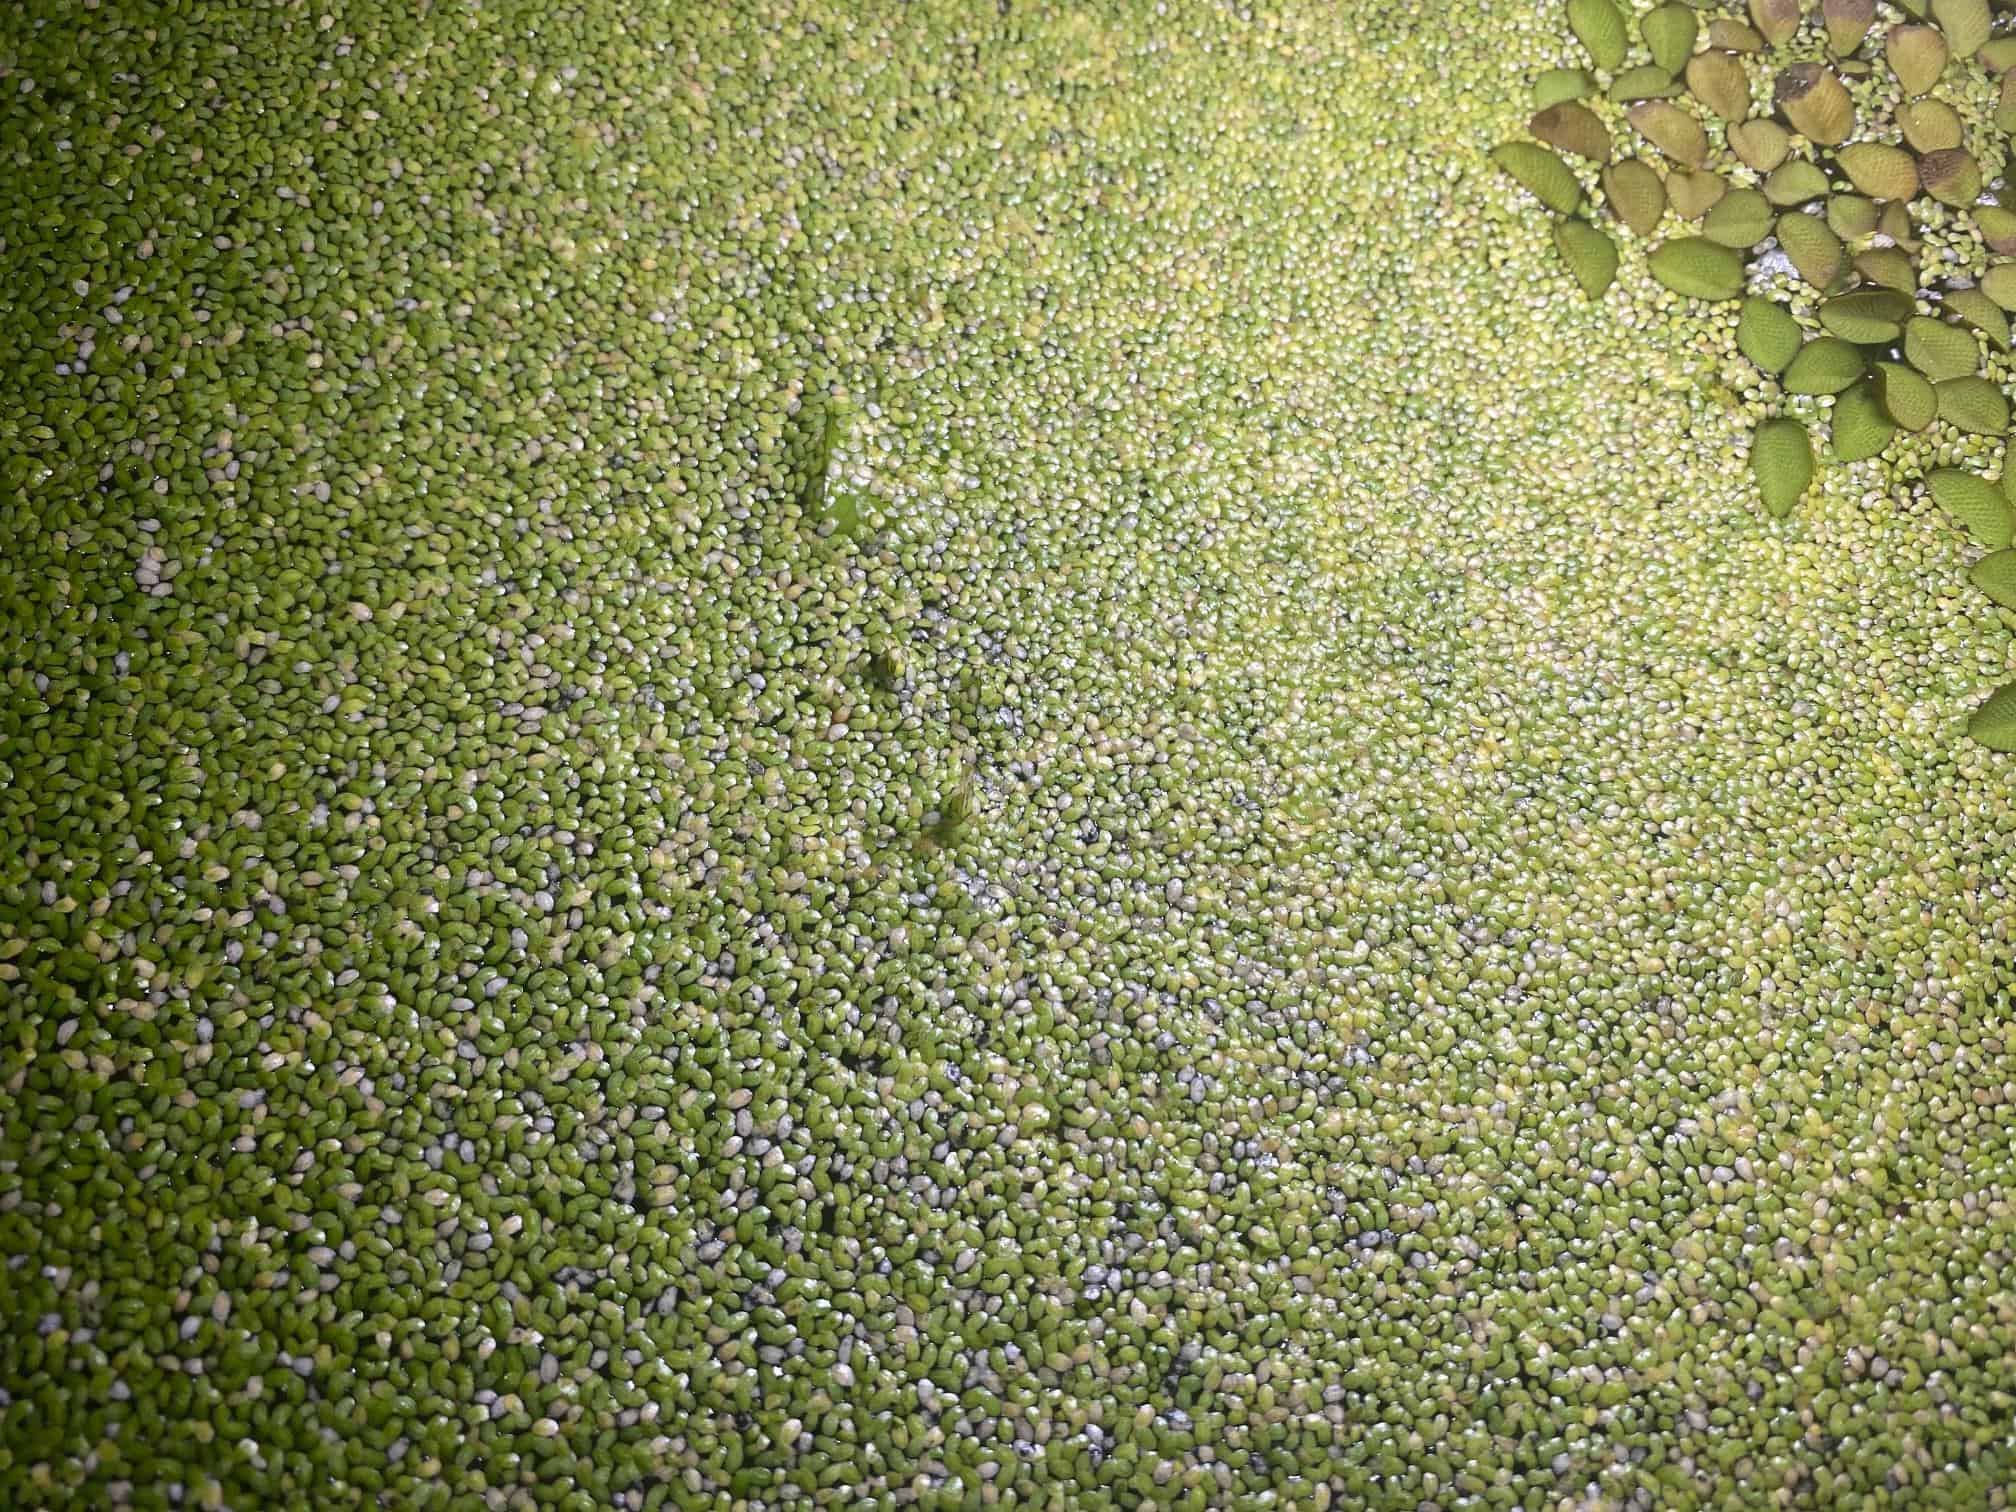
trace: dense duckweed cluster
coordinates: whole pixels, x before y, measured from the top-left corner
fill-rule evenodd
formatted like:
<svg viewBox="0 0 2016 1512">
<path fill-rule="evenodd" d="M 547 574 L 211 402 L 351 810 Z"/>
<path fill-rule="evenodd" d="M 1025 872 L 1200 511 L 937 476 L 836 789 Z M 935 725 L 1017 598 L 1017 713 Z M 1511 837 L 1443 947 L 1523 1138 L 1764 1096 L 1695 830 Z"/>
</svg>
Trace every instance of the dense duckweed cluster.
<svg viewBox="0 0 2016 1512">
<path fill-rule="evenodd" d="M 1735 344 L 1756 368 L 1755 402 L 1762 414 L 1749 454 L 1762 502 L 1775 517 L 1789 515 L 1815 477 L 1809 422 L 1824 422 L 1837 461 L 1886 460 L 1892 481 L 1921 484 L 1991 553 L 1975 564 L 1969 579 L 2005 609 L 2016 609 L 2016 473 L 2005 466 L 1997 489 L 1964 467 L 1941 465 L 1954 439 L 2007 437 L 2011 308 L 2016 310 L 2016 188 L 2003 176 L 2016 113 L 2016 13 L 1985 0 L 1826 0 L 1748 0 L 1747 8 L 1709 0 L 1660 0 L 1631 21 L 1617 0 L 1566 0 L 1565 23 L 1593 68 L 1553 67 L 1534 82 L 1533 142 L 1506 142 L 1493 151 L 1497 163 L 1559 217 L 1552 226 L 1557 251 L 1588 298 L 1600 299 L 1618 274 L 1619 252 L 1612 238 L 1585 216 L 1585 186 L 1568 159 L 1594 164 L 1607 217 L 1639 237 L 1656 234 L 1670 215 L 1699 229 L 1666 235 L 1646 256 L 1651 276 L 1679 295 L 1740 305 Z M 2016 750 L 2016 684 L 2008 684 L 1975 711 L 1969 733 L 1995 750 Z"/>
<path fill-rule="evenodd" d="M 1953 708 L 2011 670 L 2010 639 L 1947 532 L 1895 528 L 1937 506 L 1844 468 L 1820 475 L 1790 541 L 1748 503 L 1756 376 L 1732 346 L 1730 310 L 1675 295 L 1627 259 L 1600 308 L 1560 279 L 1550 232 L 1488 162 L 1516 81 L 1567 60 L 1558 14 L 1484 3 L 1313 6 L 737 3 L 129 4 L 16 6 L 0 28 L 0 603 L 0 1233 L 0 1502 L 10 1506 L 1507 1506 L 2004 1505 L 2016 1371 L 2016 1038 L 1994 988 L 2016 921 L 2004 870 L 2016 807 L 2001 759 L 1955 737 Z M 1928 431 L 1956 468 L 1992 456 Z"/>
</svg>

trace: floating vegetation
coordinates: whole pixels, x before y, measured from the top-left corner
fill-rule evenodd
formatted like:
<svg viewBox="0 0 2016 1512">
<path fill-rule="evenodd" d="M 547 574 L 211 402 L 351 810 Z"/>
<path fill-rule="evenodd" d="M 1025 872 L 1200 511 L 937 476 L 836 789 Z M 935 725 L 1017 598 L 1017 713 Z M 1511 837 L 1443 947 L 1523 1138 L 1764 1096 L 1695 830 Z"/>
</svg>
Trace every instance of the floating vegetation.
<svg viewBox="0 0 2016 1512">
<path fill-rule="evenodd" d="M 2016 35 L 1998 37 L 1988 0 L 1937 0 L 1883 26 L 1875 0 L 1750 0 L 1744 17 L 1714 16 L 1703 32 L 1694 6 L 1659 5 L 1642 16 L 1638 30 L 1651 62 L 1624 67 L 1632 51 L 1622 14 L 1609 0 L 1568 0 L 1567 23 L 1596 71 L 1558 70 L 1542 77 L 1551 102 L 1528 125 L 1534 135 L 1593 164 L 1607 214 L 1636 238 L 1657 237 L 1669 214 L 1699 224 L 1699 235 L 1666 232 L 1645 258 L 1650 275 L 1676 295 L 1719 303 L 1742 298 L 1736 346 L 1790 400 L 1830 397 L 1831 452 L 1842 463 L 1869 461 L 1934 426 L 1999 440 L 2009 433 L 2008 373 L 1993 358 L 2009 346 L 2008 311 L 2016 302 L 2016 191 L 2001 177 L 2016 119 Z M 1758 427 L 1753 468 L 1767 510 L 1782 518 L 1810 484 L 1811 447 L 1792 444 L 1811 412 L 1793 407 Z M 1569 218 L 1583 215 L 1583 177 L 1547 149 L 1513 141 L 1494 150 L 1496 160 L 1549 209 Z M 1618 250 L 1593 219 L 1557 222 L 1556 247 L 1587 298 L 1601 299 L 1618 276 Z M 1632 76 L 1635 104 L 1583 104 L 1607 72 Z M 1645 89 L 1647 69 L 1685 90 Z M 1789 263 L 1796 281 L 1774 272 L 1774 260 Z M 1943 492 L 1960 497 L 1948 469 Z M 1579 81 L 1571 102 L 1562 80 Z"/>
</svg>

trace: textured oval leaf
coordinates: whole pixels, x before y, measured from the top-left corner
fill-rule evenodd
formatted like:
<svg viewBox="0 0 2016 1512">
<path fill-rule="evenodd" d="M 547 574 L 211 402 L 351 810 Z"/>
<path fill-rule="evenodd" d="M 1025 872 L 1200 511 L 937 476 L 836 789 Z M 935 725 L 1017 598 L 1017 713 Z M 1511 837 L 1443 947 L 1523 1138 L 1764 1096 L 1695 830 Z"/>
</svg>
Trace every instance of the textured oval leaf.
<svg viewBox="0 0 2016 1512">
<path fill-rule="evenodd" d="M 1774 212 L 1767 199 L 1757 189 L 1737 188 L 1729 191 L 1711 210 L 1703 222 L 1702 233 L 1709 240 L 1733 249 L 1747 249 L 1764 240 L 1772 231 Z"/>
<path fill-rule="evenodd" d="M 1550 106 L 1536 113 L 1529 122 L 1529 131 L 1541 142 L 1599 163 L 1609 159 L 1611 141 L 1608 129 L 1594 112 L 1581 103 L 1569 101 Z"/>
<path fill-rule="evenodd" d="M 1823 302 L 1817 312 L 1820 323 L 1829 333 L 1851 342 L 1865 345 L 1893 343 L 1901 335 L 1903 322 L 1911 317 L 1914 302 L 1894 290 L 1859 290 Z"/>
<path fill-rule="evenodd" d="M 1718 301 L 1738 297 L 1743 287 L 1743 259 L 1737 251 L 1700 237 L 1689 237 L 1666 241 L 1651 253 L 1647 263 L 1655 278 L 1669 289 L 1686 296 Z"/>
<path fill-rule="evenodd" d="M 1603 191 L 1613 213 L 1637 236 L 1649 236 L 1656 228 L 1666 208 L 1666 193 L 1659 174 L 1647 164 L 1635 159 L 1628 159 L 1613 164 L 1604 170 L 1601 177 Z"/>
<path fill-rule="evenodd" d="M 1642 100 L 1672 98 L 1682 94 L 1682 87 L 1674 76 L 1654 65 L 1646 64 L 1623 70 L 1614 77 L 1607 95 L 1613 103 L 1623 104 Z"/>
<path fill-rule="evenodd" d="M 1740 121 L 1748 115 L 1751 101 L 1750 85 L 1746 70 L 1735 55 L 1727 52 L 1709 51 L 1697 54 L 1686 63 L 1685 72 L 1688 89 L 1706 108 L 1725 121 Z"/>
<path fill-rule="evenodd" d="M 1763 186 L 1763 191 L 1773 204 L 1783 208 L 1804 204 L 1825 196 L 1830 188 L 1826 174 L 1814 164 L 1801 159 L 1793 159 L 1784 163 L 1768 175 Z"/>
<path fill-rule="evenodd" d="M 1790 132 L 1777 122 L 1761 118 L 1736 123 L 1728 128 L 1727 139 L 1731 148 L 1745 165 L 1760 173 L 1768 173 L 1784 162 L 1791 149 L 1792 139 Z"/>
<path fill-rule="evenodd" d="M 1954 148 L 1929 151 L 1918 162 L 1918 175 L 1925 191 L 1940 202 L 1955 207 L 1968 207 L 1979 197 L 1982 187 L 1982 173 L 1974 158 L 1963 149 Z"/>
<path fill-rule="evenodd" d="M 1702 124 L 1682 107 L 1669 101 L 1651 100 L 1631 106 L 1626 113 L 1633 126 L 1654 146 L 1671 159 L 1686 166 L 1700 168 L 1707 164 L 1709 150 L 1707 136 Z"/>
<path fill-rule="evenodd" d="M 2016 550 L 2002 549 L 1982 558 L 1976 562 L 1970 572 L 1970 581 L 2003 607 L 2016 608 Z"/>
<path fill-rule="evenodd" d="M 1836 458 L 1843 462 L 1854 462 L 1876 456 L 1888 443 L 1897 428 L 1883 407 L 1873 382 L 1864 381 L 1856 384 L 1838 396 L 1830 418 L 1831 442 Z"/>
<path fill-rule="evenodd" d="M 1945 291 L 1941 296 L 1943 304 L 1966 324 L 1982 334 L 1997 351 L 2008 351 L 2010 343 L 2010 328 L 2007 315 L 1986 295 L 1976 288 L 1956 288 Z"/>
<path fill-rule="evenodd" d="M 1597 81 L 1588 71 L 1578 68 L 1558 68 L 1545 71 L 1536 78 L 1534 85 L 1534 102 L 1536 110 L 1543 110 L 1563 102 L 1588 98 L 1597 92 Z"/>
<path fill-rule="evenodd" d="M 1699 220 L 1725 195 L 1729 187 L 1726 180 L 1711 172 L 1676 170 L 1666 181 L 1667 199 L 1674 210 L 1683 220 Z"/>
<path fill-rule="evenodd" d="M 1767 299 L 1753 296 L 1744 300 L 1739 316 L 1736 335 L 1739 351 L 1763 372 L 1774 376 L 1782 372 L 1795 357 L 1802 343 L 1802 334 L 1793 316 L 1781 306 Z"/>
<path fill-rule="evenodd" d="M 1822 15 L 1830 46 L 1836 54 L 1846 56 L 1858 48 L 1873 24 L 1875 17 L 1875 0 L 1823 0 Z"/>
<path fill-rule="evenodd" d="M 1993 117 L 1996 128 L 2006 134 L 2016 134 L 2016 70 L 2002 74 L 1998 100 Z"/>
<path fill-rule="evenodd" d="M 1561 220 L 1554 224 L 1554 239 L 1557 250 L 1587 297 L 1592 300 L 1599 298 L 1614 280 L 1618 262 L 1617 249 L 1609 237 L 1599 230 L 1580 220 Z"/>
<path fill-rule="evenodd" d="M 1751 468 L 1767 511 L 1781 519 L 1790 513 L 1811 483 L 1814 466 L 1810 442 L 1804 426 L 1792 419 L 1780 418 L 1763 422 L 1753 437 L 1750 455 Z"/>
<path fill-rule="evenodd" d="M 1994 74 L 2003 74 L 2016 67 L 2016 37 L 2005 37 L 1990 40 L 1979 50 L 1978 57 L 1982 65 Z"/>
<path fill-rule="evenodd" d="M 1911 154 L 1899 148 L 1877 143 L 1856 143 L 1843 148 L 1838 155 L 1840 166 L 1858 192 L 1876 200 L 1907 200 L 1917 192 L 1919 185 L 1917 166 Z"/>
<path fill-rule="evenodd" d="M 1628 35 L 1624 17 L 1612 0 L 1567 0 L 1567 16 L 1571 31 L 1588 52 L 1596 67 L 1605 71 L 1615 70 L 1622 62 L 1628 45 Z"/>
<path fill-rule="evenodd" d="M 1879 209 L 1878 232 L 1890 239 L 1891 243 L 1908 252 L 1915 254 L 1922 247 L 1922 239 L 1918 234 L 1907 203 L 1899 200 L 1885 203 Z"/>
<path fill-rule="evenodd" d="M 1840 274 L 1845 258 L 1845 249 L 1841 241 L 1821 219 L 1798 211 L 1782 214 L 1777 223 L 1776 232 L 1780 245 L 1806 282 L 1823 291 L 1831 287 Z"/>
<path fill-rule="evenodd" d="M 1938 469 L 1927 475 L 1926 483 L 1935 501 L 1965 527 L 1975 539 L 1992 548 L 2008 547 L 2016 521 L 2016 515 L 2000 488 L 1970 473 L 1957 469 Z"/>
<path fill-rule="evenodd" d="M 1865 359 L 1854 345 L 1837 337 L 1825 336 L 1806 342 L 1782 375 L 1781 384 L 1788 393 L 1814 395 L 1839 393 L 1861 378 L 1865 370 Z"/>
<path fill-rule="evenodd" d="M 1745 23 L 1731 18 L 1724 17 L 1711 19 L 1708 32 L 1708 45 L 1713 48 L 1748 53 L 1758 53 L 1765 50 L 1765 42 L 1756 30 Z"/>
<path fill-rule="evenodd" d="M 1896 119 L 1908 145 L 1919 153 L 1959 148 L 1964 140 L 1964 126 L 1956 110 L 1942 101 L 1926 99 L 1908 102 L 1897 109 Z"/>
<path fill-rule="evenodd" d="M 1942 32 L 1953 56 L 1961 58 L 1972 57 L 1990 37 L 1990 15 L 1987 0 L 1932 0 L 1931 13 Z"/>
<path fill-rule="evenodd" d="M 1996 690 L 1976 711 L 1969 721 L 1969 737 L 1992 750 L 2000 752 L 2016 751 L 2016 682 Z"/>
<path fill-rule="evenodd" d="M 1698 22 L 1693 10 L 1686 6 L 1668 3 L 1660 5 L 1647 13 L 1641 21 L 1640 30 L 1654 63 L 1670 75 L 1676 75 L 1686 66 L 1698 34 Z"/>
<path fill-rule="evenodd" d="M 1912 368 L 1899 363 L 1879 363 L 1876 369 L 1875 381 L 1884 410 L 1897 425 L 1906 430 L 1921 431 L 1933 422 L 1937 411 L 1936 395 L 1932 384 Z"/>
<path fill-rule="evenodd" d="M 1530 143 L 1510 142 L 1493 149 L 1491 156 L 1494 162 L 1549 208 L 1564 214 L 1572 213 L 1580 204 L 1582 194 L 1580 186 L 1572 171 L 1558 155 L 1546 148 Z"/>
<path fill-rule="evenodd" d="M 1945 69 L 1949 54 L 1946 40 L 1936 28 L 1920 25 L 1902 25 L 1891 28 L 1886 40 L 1886 59 L 1900 86 L 1909 97 L 1923 94 L 1935 84 Z"/>
<path fill-rule="evenodd" d="M 1870 235 L 1877 227 L 1879 212 L 1876 203 L 1861 196 L 1844 194 L 1830 197 L 1826 206 L 1827 224 L 1841 237 L 1850 239 Z"/>
<path fill-rule="evenodd" d="M 1990 266 L 1983 275 L 1977 287 L 2002 310 L 2016 310 L 2016 262 L 2002 262 Z"/>
<path fill-rule="evenodd" d="M 1768 46 L 1777 46 L 1788 40 L 1798 29 L 1801 19 L 1800 0 L 1749 0 L 1750 22 Z"/>
<path fill-rule="evenodd" d="M 1855 255 L 1854 262 L 1856 271 L 1873 284 L 1907 295 L 1915 294 L 1917 283 L 1916 266 L 1909 255 L 1894 247 L 1874 247 Z"/>
<path fill-rule="evenodd" d="M 1845 141 L 1854 128 L 1853 102 L 1838 77 L 1818 63 L 1806 62 L 1792 65 L 1779 74 L 1774 85 L 1774 103 L 1798 133 L 1817 143 L 1830 146 Z"/>
<path fill-rule="evenodd" d="M 1983 239 L 1992 251 L 2000 255 L 2016 254 L 2016 213 L 1998 206 L 1974 208 L 1973 214 L 1976 225 Z"/>
<path fill-rule="evenodd" d="M 1980 365 L 1980 353 L 1974 337 L 1963 329 L 1929 317 L 1917 316 L 1906 321 L 1904 336 L 1904 354 L 1910 365 L 1934 383 L 1975 373 Z"/>
<path fill-rule="evenodd" d="M 1936 384 L 1939 418 L 1965 432 L 1993 436 L 2006 435 L 2009 419 L 2009 405 L 1998 387 L 1984 378 L 1971 376 L 1950 379 Z"/>
</svg>

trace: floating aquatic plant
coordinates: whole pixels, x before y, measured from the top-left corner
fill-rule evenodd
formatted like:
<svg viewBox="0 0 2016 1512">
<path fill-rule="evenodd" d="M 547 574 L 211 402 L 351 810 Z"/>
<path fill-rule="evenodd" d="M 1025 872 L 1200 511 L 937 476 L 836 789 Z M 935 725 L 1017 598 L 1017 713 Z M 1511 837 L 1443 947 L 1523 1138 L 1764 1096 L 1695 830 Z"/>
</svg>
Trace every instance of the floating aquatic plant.
<svg viewBox="0 0 2016 1512">
<path fill-rule="evenodd" d="M 1639 18 L 1637 48 L 1614 0 L 1567 0 L 1565 22 L 1591 68 L 1555 68 L 1536 81 L 1530 141 L 1505 142 L 1495 161 L 1555 215 L 1554 244 L 1577 284 L 1592 301 L 1609 291 L 1621 262 L 1608 224 L 1655 242 L 1644 262 L 1653 279 L 1678 296 L 1712 302 L 1740 301 L 1735 344 L 1760 372 L 1768 412 L 1752 438 L 1752 470 L 1767 511 L 1789 516 L 1814 476 L 1808 399 L 1831 397 L 1826 434 L 1836 461 L 1865 462 L 1933 426 L 1999 440 L 2009 433 L 2007 310 L 2016 309 L 2016 189 L 2001 177 L 2016 116 L 2016 35 L 2000 35 L 1988 0 L 1938 0 L 1880 12 L 1873 0 L 1750 0 L 1743 14 L 1711 16 L 1715 0 L 1659 5 Z M 1936 500 L 1988 544 L 2006 544 L 2003 490 L 1948 467 L 1926 479 Z M 1984 714 L 1974 733 L 1995 742 L 2002 725 Z"/>
</svg>

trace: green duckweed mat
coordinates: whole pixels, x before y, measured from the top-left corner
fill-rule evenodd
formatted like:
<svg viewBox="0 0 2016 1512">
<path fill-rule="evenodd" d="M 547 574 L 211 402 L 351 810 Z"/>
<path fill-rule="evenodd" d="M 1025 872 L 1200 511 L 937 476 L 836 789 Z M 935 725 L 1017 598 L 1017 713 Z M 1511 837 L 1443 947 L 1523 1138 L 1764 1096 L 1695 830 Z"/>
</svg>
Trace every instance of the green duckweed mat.
<svg viewBox="0 0 2016 1512">
<path fill-rule="evenodd" d="M 1584 62 L 1553 3 L 1139 4 L 37 0 L 0 9 L 0 1495 L 8 1507 L 1990 1507 L 2016 1475 L 2016 1026 L 1995 991 L 2011 947 L 2012 761 L 1964 738 L 2016 647 L 1951 518 L 1872 460 L 1824 468 L 1785 521 L 1758 507 L 1736 307 L 1669 293 L 1632 237 L 1601 303 L 1583 297 L 1533 200 L 1488 157 L 1532 114 L 1535 76 Z M 1993 473 L 2001 443 L 1974 436 L 1929 461 Z"/>
</svg>

